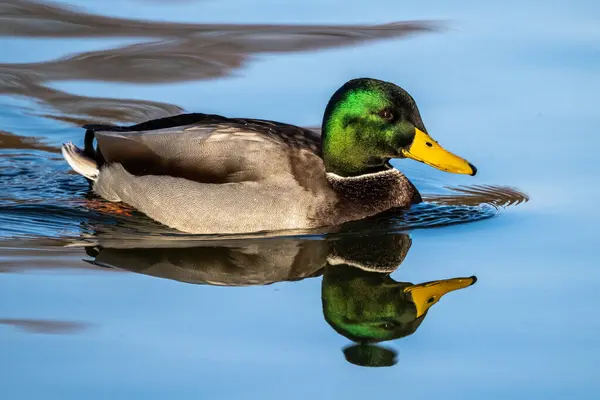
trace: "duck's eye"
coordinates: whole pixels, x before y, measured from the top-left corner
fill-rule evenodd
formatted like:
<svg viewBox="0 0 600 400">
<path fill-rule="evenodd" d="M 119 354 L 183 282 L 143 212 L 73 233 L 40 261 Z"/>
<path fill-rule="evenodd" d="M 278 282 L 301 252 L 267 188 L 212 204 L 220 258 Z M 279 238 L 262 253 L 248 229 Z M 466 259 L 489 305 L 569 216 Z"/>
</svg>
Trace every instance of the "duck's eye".
<svg viewBox="0 0 600 400">
<path fill-rule="evenodd" d="M 390 322 L 386 322 L 382 324 L 381 327 L 386 330 L 393 330 L 394 328 L 394 324 Z"/>
<path fill-rule="evenodd" d="M 390 121 L 394 119 L 394 115 L 391 110 L 387 109 L 385 109 L 381 111 L 380 110 L 379 115 L 380 117 L 385 120 Z"/>
</svg>

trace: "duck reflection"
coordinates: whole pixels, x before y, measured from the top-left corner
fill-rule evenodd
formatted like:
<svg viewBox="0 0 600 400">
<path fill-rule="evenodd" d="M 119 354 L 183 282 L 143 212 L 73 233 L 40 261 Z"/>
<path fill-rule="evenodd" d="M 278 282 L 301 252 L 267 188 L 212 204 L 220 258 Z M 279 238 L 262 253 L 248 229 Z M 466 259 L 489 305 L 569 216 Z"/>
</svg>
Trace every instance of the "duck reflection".
<svg viewBox="0 0 600 400">
<path fill-rule="evenodd" d="M 394 365 L 396 361 L 396 353 L 391 349 L 372 344 L 400 338 L 413 334 L 421 324 L 431 306 L 438 302 L 442 296 L 452 291 L 465 288 L 475 283 L 477 279 L 475 276 L 440 280 L 415 284 L 395 281 L 389 274 L 399 267 L 404 260 L 411 245 L 410 236 L 403 234 L 378 236 L 348 242 L 343 240 L 336 245 L 337 254 L 330 259 L 323 275 L 322 286 L 322 297 L 323 313 L 326 321 L 335 331 L 358 344 L 344 349 L 345 358 L 353 364 L 373 367 Z"/>
<path fill-rule="evenodd" d="M 390 276 L 404 260 L 411 246 L 411 237 L 402 233 L 385 233 L 363 236 L 351 233 L 341 233 L 324 240 L 311 240 L 304 238 L 279 238 L 259 240 L 230 240 L 198 242 L 175 242 L 168 247 L 156 247 L 157 243 L 148 244 L 148 248 L 111 241 L 110 246 L 102 245 L 87 248 L 88 255 L 94 258 L 91 263 L 105 267 L 119 268 L 143 274 L 190 283 L 231 286 L 266 285 L 278 282 L 299 280 L 322 275 L 321 295 L 324 318 L 334 331 L 356 343 L 343 349 L 345 359 L 354 364 L 364 366 L 390 366 L 396 364 L 396 353 L 391 349 L 375 344 L 412 335 L 425 318 L 430 308 L 449 292 L 465 288 L 476 282 L 476 277 L 463 277 L 420 283 L 398 282 Z"/>
<path fill-rule="evenodd" d="M 476 276 L 440 280 L 416 284 L 395 281 L 388 274 L 371 272 L 346 265 L 328 266 L 325 271 L 322 283 L 322 299 L 324 318 L 335 331 L 358 344 L 344 349 L 344 353 L 348 361 L 361 366 L 390 366 L 396 363 L 396 354 L 393 350 L 372 344 L 400 338 L 413 334 L 421 324 L 431 306 L 438 302 L 442 296 L 452 291 L 465 288 L 477 282 Z"/>
</svg>

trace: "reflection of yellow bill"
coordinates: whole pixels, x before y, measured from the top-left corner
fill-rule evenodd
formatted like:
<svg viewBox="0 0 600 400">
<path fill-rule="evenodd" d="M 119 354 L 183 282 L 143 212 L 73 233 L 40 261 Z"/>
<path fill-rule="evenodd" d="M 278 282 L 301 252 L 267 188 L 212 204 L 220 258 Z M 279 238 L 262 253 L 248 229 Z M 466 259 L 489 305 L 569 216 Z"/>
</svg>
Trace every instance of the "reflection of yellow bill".
<svg viewBox="0 0 600 400">
<path fill-rule="evenodd" d="M 404 292 L 411 295 L 417 311 L 417 318 L 424 314 L 433 304 L 437 303 L 442 296 L 452 291 L 465 288 L 474 284 L 478 279 L 474 276 L 466 278 L 458 278 L 428 282 L 416 285 L 412 285 L 405 288 Z"/>
<path fill-rule="evenodd" d="M 415 136 L 413 142 L 408 149 L 403 149 L 402 154 L 406 157 L 422 162 L 443 171 L 461 174 L 476 175 L 477 169 L 464 159 L 446 150 L 442 147 L 426 133 L 415 127 Z"/>
</svg>

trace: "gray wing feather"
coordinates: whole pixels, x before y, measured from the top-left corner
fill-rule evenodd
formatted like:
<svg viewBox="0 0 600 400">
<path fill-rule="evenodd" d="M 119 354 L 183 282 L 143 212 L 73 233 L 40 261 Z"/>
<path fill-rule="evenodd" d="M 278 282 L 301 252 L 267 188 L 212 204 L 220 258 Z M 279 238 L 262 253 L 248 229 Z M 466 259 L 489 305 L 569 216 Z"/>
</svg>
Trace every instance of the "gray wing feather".
<svg viewBox="0 0 600 400">
<path fill-rule="evenodd" d="M 193 124 L 189 125 L 144 131 L 95 131 L 99 148 L 105 161 L 109 163 L 120 163 L 130 172 L 136 175 L 164 175 L 183 178 L 206 183 L 223 183 L 256 180 L 274 179 L 291 173 L 290 159 L 294 157 L 295 153 L 309 151 L 314 154 L 319 151 L 311 137 L 305 138 L 305 143 L 297 140 L 301 134 L 284 136 L 267 133 L 263 130 L 249 129 L 233 124 Z M 314 157 L 315 161 L 320 163 L 320 157 Z"/>
</svg>

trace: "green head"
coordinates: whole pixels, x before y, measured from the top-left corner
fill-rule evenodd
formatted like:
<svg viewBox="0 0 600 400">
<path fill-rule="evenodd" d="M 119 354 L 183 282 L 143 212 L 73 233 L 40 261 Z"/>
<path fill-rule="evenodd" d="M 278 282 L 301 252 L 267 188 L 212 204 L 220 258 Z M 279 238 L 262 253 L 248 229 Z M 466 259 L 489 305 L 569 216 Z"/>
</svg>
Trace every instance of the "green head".
<svg viewBox="0 0 600 400">
<path fill-rule="evenodd" d="M 325 110 L 322 126 L 322 137 L 323 157 L 327 171 L 343 176 L 354 176 L 385 169 L 389 159 L 408 157 L 426 163 L 444 171 L 474 175 L 477 169 L 463 159 L 445 150 L 428 135 L 414 100 L 406 91 L 394 84 L 374 79 L 361 78 L 349 81 L 334 93 Z"/>
</svg>

